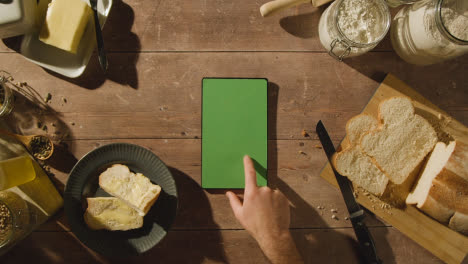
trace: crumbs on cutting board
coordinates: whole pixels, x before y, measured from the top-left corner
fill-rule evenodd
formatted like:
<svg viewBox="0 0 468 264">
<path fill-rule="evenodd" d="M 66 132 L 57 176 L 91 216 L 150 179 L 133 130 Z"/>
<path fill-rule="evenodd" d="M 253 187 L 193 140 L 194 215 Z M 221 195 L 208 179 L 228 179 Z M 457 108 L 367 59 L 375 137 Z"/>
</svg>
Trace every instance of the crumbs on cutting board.
<svg viewBox="0 0 468 264">
<path fill-rule="evenodd" d="M 392 212 L 391 212 L 394 207 L 394 206 L 381 200 L 361 187 L 358 187 L 354 189 L 353 193 L 356 199 L 361 195 L 365 196 L 369 202 L 370 201 L 372 203 L 371 207 L 373 211 L 377 210 L 381 210 L 386 213 L 392 215 Z"/>
</svg>

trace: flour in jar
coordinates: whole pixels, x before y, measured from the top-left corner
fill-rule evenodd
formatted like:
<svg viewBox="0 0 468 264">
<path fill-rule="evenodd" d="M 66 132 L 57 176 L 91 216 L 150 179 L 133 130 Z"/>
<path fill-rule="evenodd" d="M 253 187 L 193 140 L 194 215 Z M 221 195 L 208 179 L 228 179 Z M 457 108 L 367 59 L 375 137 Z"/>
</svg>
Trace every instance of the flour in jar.
<svg viewBox="0 0 468 264">
<path fill-rule="evenodd" d="M 374 48 L 380 40 L 384 37 L 388 30 L 390 22 L 390 14 L 386 3 L 382 0 L 336 0 L 325 10 L 320 19 L 319 24 L 319 35 L 320 41 L 324 48 L 328 51 L 337 56 L 345 55 L 349 57 L 360 55 Z"/>
<path fill-rule="evenodd" d="M 382 22 L 382 17 L 381 12 L 375 1 L 363 0 L 348 0 L 343 2 L 338 11 L 338 26 L 347 38 L 356 43 L 367 44 L 376 41 L 382 34 L 385 28 Z"/>
<path fill-rule="evenodd" d="M 419 65 L 427 65 L 437 63 L 447 59 L 456 57 L 468 52 L 468 45 L 464 45 L 451 41 L 443 32 L 444 28 L 453 36 L 461 40 L 468 41 L 468 1 L 443 1 L 448 5 L 442 6 L 439 14 L 436 5 L 436 1 L 418 3 L 411 7 L 406 7 L 400 10 L 392 24 L 392 43 L 396 52 L 407 62 Z M 443 25 L 438 25 L 437 16 L 440 16 Z"/>
</svg>

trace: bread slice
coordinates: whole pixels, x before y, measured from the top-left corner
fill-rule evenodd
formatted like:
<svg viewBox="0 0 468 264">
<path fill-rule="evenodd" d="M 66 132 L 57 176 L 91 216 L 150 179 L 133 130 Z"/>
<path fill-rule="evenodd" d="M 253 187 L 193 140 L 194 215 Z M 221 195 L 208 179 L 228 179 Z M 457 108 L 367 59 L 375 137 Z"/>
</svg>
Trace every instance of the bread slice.
<svg viewBox="0 0 468 264">
<path fill-rule="evenodd" d="M 407 204 L 414 204 L 424 212 L 440 222 L 447 224 L 453 229 L 468 235 L 468 145 L 458 141 L 453 141 L 446 145 L 442 142 L 437 143 L 427 162 L 422 174 L 413 190 L 406 200 Z"/>
<path fill-rule="evenodd" d="M 463 234 L 468 236 L 468 214 L 464 214 L 457 212 L 451 217 L 449 224 L 449 228 L 450 228 L 459 232 Z"/>
<path fill-rule="evenodd" d="M 361 137 L 360 145 L 361 149 L 366 155 L 370 156 L 377 165 L 393 183 L 398 184 L 408 183 L 410 177 L 411 179 L 409 185 L 418 173 L 418 169 L 427 155 L 433 148 L 437 141 L 437 135 L 434 129 L 426 119 L 414 113 L 414 108 L 410 99 L 403 97 L 393 97 L 382 102 L 379 106 L 379 118 L 381 122 L 379 129 L 369 132 Z"/>
<path fill-rule="evenodd" d="M 136 210 L 140 215 L 144 216 L 155 202 L 159 196 L 162 187 L 151 183 L 149 179 L 142 174 L 139 173 L 135 174 L 131 172 L 127 166 L 119 164 L 115 164 L 102 173 L 99 177 L 99 185 L 108 193 L 123 200 L 128 205 Z"/>
<path fill-rule="evenodd" d="M 99 197 L 97 198 L 87 198 L 88 207 L 85 212 L 84 217 L 85 222 L 90 229 L 97 230 L 104 229 L 113 231 L 118 230 L 127 230 L 139 228 L 143 226 L 143 217 L 135 210 L 127 205 L 119 199 L 114 197 Z"/>
<path fill-rule="evenodd" d="M 333 158 L 333 163 L 335 168 L 339 173 L 348 178 L 355 184 L 363 188 L 374 195 L 382 196 L 387 188 L 388 180 L 384 174 L 372 161 L 369 157 L 364 154 L 358 146 L 360 138 L 366 132 L 374 130 L 378 127 L 378 121 L 372 116 L 365 114 L 361 114 L 352 118 L 347 122 L 346 129 L 347 137 L 349 141 L 350 145 L 347 149 L 335 154 Z"/>
</svg>

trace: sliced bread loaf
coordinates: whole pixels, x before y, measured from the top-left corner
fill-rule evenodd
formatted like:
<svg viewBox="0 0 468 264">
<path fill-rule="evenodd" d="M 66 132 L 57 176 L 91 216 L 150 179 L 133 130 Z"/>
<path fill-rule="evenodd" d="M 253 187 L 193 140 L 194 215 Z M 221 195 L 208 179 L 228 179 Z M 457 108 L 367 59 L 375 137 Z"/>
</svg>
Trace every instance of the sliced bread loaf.
<svg viewBox="0 0 468 264">
<path fill-rule="evenodd" d="M 127 230 L 139 228 L 143 226 L 143 217 L 135 210 L 127 205 L 119 199 L 114 197 L 100 197 L 96 198 L 87 198 L 88 207 L 85 212 L 84 217 L 85 222 L 90 229 L 97 230 L 103 229 L 110 230 Z"/>
<path fill-rule="evenodd" d="M 108 193 L 123 200 L 126 204 L 135 209 L 141 215 L 145 215 L 158 198 L 161 191 L 161 187 L 151 183 L 149 179 L 142 174 L 138 173 L 136 174 L 131 172 L 127 166 L 119 164 L 115 164 L 102 173 L 99 177 L 99 185 Z"/>
<path fill-rule="evenodd" d="M 437 141 L 437 135 L 434 129 L 427 120 L 416 114 L 414 108 L 410 99 L 403 97 L 393 97 L 382 102 L 379 106 L 379 117 L 381 124 L 377 130 L 371 131 L 365 134 L 361 137 L 360 146 L 362 151 L 373 159 L 374 162 L 394 184 L 412 184 L 412 180 L 416 175 L 419 167 L 426 156 L 433 148 Z"/>
<path fill-rule="evenodd" d="M 437 143 L 426 164 L 422 174 L 414 188 L 406 200 L 407 204 L 416 204 L 417 207 L 440 222 L 447 224 L 453 229 L 468 235 L 468 145 L 458 141 L 453 141 L 446 145 L 442 142 Z"/>
<path fill-rule="evenodd" d="M 346 129 L 347 137 L 351 145 L 346 149 L 335 154 L 333 158 L 333 162 L 334 166 L 339 173 L 349 178 L 353 183 L 378 196 L 382 196 L 386 189 L 388 183 L 388 179 L 383 173 L 372 161 L 369 157 L 365 155 L 357 145 L 359 142 L 361 136 L 365 133 L 376 129 L 378 125 L 378 122 L 373 116 L 362 114 L 352 118 L 347 122 Z"/>
</svg>

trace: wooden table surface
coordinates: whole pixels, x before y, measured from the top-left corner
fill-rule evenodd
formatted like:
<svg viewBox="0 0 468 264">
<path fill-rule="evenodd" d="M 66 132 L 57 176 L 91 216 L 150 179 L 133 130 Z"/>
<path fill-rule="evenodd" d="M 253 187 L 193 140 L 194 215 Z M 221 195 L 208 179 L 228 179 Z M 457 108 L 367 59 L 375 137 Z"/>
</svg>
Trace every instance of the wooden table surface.
<svg viewBox="0 0 468 264">
<path fill-rule="evenodd" d="M 95 54 L 83 76 L 76 79 L 67 79 L 27 61 L 17 52 L 19 39 L 8 39 L 0 44 L 0 68 L 10 72 L 17 81 L 26 82 L 44 97 L 49 93 L 53 96 L 48 104 L 54 111 L 37 111 L 38 107 L 19 98 L 17 110 L 7 118 L 14 131 L 25 133 L 41 132 L 37 122 L 47 125 L 49 134 L 69 147 L 58 147 L 57 153 L 49 163 L 52 168 L 53 180 L 62 192 L 71 168 L 87 151 L 112 142 L 128 142 L 143 146 L 154 152 L 169 166 L 177 182 L 180 198 L 177 218 L 166 238 L 157 246 L 142 256 L 121 260 L 100 256 L 88 249 L 74 237 L 62 210 L 0 259 L 2 263 L 180 263 L 268 263 L 255 242 L 236 220 L 224 195 L 205 191 L 201 187 L 201 78 L 206 77 L 263 77 L 269 80 L 268 164 L 270 185 L 283 191 L 293 204 L 291 230 L 300 251 L 307 263 L 357 263 L 355 237 L 340 193 L 318 175 L 327 160 L 313 131 L 317 120 L 323 120 L 336 144 L 345 136 L 345 121 L 361 111 L 387 73 L 391 72 L 462 123 L 468 126 L 468 56 L 432 66 L 419 67 L 406 64 L 393 51 L 388 37 L 374 50 L 362 56 L 339 62 L 329 56 L 319 43 L 317 25 L 324 8 L 314 8 L 308 5 L 297 7 L 268 18 L 261 18 L 259 8 L 263 1 L 194 0 L 190 1 L 176 0 L 116 0 L 104 29 L 104 36 L 110 67 L 106 75 L 101 72 Z M 377 246 L 378 254 L 385 263 L 442 263 L 436 257 L 391 226 L 371 215 L 366 220 Z M 331 209 L 338 209 L 338 219 L 332 219 Z M 302 137 L 302 129 L 310 132 L 310 137 Z"/>
</svg>

